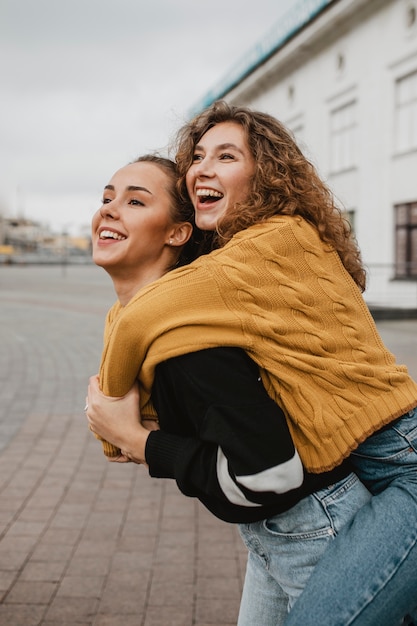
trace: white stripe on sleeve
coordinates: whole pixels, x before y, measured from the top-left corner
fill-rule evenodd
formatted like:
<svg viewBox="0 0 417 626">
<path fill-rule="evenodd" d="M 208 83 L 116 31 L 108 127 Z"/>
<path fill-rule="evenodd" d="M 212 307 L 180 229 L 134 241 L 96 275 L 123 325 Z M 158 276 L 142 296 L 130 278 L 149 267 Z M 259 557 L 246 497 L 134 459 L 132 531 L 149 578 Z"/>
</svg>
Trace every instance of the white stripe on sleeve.
<svg viewBox="0 0 417 626">
<path fill-rule="evenodd" d="M 270 492 L 281 494 L 301 486 L 304 476 L 302 463 L 296 450 L 294 455 L 290 460 L 256 474 L 239 476 L 235 477 L 242 486 L 254 492 Z M 231 477 L 228 470 L 228 461 L 219 446 L 217 457 L 217 472 L 218 480 L 222 490 L 229 501 L 236 505 L 256 507 L 261 504 L 249 501 Z"/>
</svg>

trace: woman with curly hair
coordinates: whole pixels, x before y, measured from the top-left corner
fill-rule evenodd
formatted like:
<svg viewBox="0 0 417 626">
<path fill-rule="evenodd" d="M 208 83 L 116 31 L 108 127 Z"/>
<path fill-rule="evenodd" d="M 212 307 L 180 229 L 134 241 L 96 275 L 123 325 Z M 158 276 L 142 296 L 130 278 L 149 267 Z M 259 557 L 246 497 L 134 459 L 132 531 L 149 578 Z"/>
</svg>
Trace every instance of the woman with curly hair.
<svg viewBox="0 0 417 626">
<path fill-rule="evenodd" d="M 124 396 L 138 376 L 142 416 L 164 407 L 163 396 L 153 393 L 153 381 L 180 358 L 224 347 L 243 349 L 256 364 L 270 398 L 284 411 L 296 449 L 307 473 L 319 475 L 341 466 L 348 457 L 373 496 L 343 528 L 336 528 L 330 512 L 324 505 L 325 525 L 316 509 L 301 511 L 302 501 L 281 515 L 240 523 L 241 534 L 250 551 L 239 624 L 280 624 L 282 602 L 291 608 L 287 624 L 358 626 L 373 624 L 392 626 L 417 605 L 417 410 L 417 385 L 384 345 L 360 292 L 365 288 L 365 275 L 356 243 L 331 194 L 284 126 L 270 115 L 219 102 L 195 118 L 180 131 L 177 153 L 180 192 L 193 202 L 197 227 L 214 232 L 214 251 L 148 286 L 133 299 L 116 325 L 103 354 L 100 375 L 101 388 L 107 396 Z M 110 402 L 100 392 L 95 378 L 90 381 L 88 416 L 94 430 L 120 447 L 126 456 L 149 465 L 151 475 L 174 477 L 185 492 L 174 470 L 161 469 L 160 458 L 163 448 L 163 431 L 148 433 L 141 428 L 130 392 L 124 401 Z M 218 477 L 226 476 L 238 494 L 253 486 L 239 466 L 234 467 L 223 448 L 218 457 Z M 294 603 L 308 577 L 296 576 L 305 566 L 302 556 L 314 551 L 314 542 L 326 533 L 331 540 L 298 601 Z M 175 439 L 165 453 L 173 465 L 182 463 L 181 442 Z M 210 389 L 212 373 L 209 368 L 200 372 L 204 383 Z M 235 432 L 231 431 L 222 446 L 226 449 Z M 181 466 L 182 476 L 187 476 L 187 465 Z M 256 507 L 256 497 L 251 494 L 248 499 Z M 293 570 L 293 581 L 285 576 Z M 226 393 L 229 380 L 222 382 Z M 129 332 L 129 341 L 120 341 Z"/>
<path fill-rule="evenodd" d="M 320 178 L 315 168 L 305 157 L 284 125 L 268 114 L 251 111 L 242 107 L 231 107 L 224 102 L 218 102 L 181 129 L 177 136 L 176 160 L 180 175 L 178 185 L 183 200 L 189 199 L 186 179 L 192 175 L 192 166 L 200 160 L 196 147 L 201 137 L 214 126 L 221 123 L 237 124 L 245 134 L 255 167 L 247 194 L 231 206 L 219 208 L 218 198 L 211 197 L 216 206 L 215 221 L 207 210 L 207 203 L 200 209 L 195 205 L 197 222 L 202 230 L 216 231 L 217 248 L 223 246 L 238 232 L 276 215 L 299 215 L 315 227 L 323 242 L 331 244 L 338 253 L 345 267 L 363 292 L 365 288 L 365 271 L 361 262 L 359 249 L 351 235 L 351 227 L 335 204 L 333 194 Z"/>
</svg>

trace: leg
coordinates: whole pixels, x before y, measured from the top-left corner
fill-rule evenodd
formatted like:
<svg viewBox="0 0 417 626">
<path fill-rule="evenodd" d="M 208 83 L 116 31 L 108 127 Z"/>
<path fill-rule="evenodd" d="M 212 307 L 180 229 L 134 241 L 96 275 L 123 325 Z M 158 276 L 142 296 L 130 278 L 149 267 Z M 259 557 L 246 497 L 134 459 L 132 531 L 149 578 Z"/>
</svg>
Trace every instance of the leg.
<svg viewBox="0 0 417 626">
<path fill-rule="evenodd" d="M 246 615 L 248 603 L 247 597 L 251 598 L 250 603 L 254 606 L 260 603 L 267 607 L 269 617 L 261 620 L 259 610 L 254 609 L 247 621 L 239 621 L 239 626 L 258 624 L 279 626 L 284 623 L 287 611 L 301 593 L 311 573 L 325 551 L 329 543 L 340 530 L 370 498 L 370 494 L 354 474 L 350 474 L 347 478 L 302 500 L 288 511 L 261 522 L 240 527 L 242 537 L 257 567 L 252 577 L 245 580 L 244 600 L 243 607 Z M 266 599 L 264 599 L 264 581 L 268 581 L 265 587 Z M 276 595 L 275 601 L 273 597 L 274 588 Z M 281 600 L 285 596 L 285 606 Z"/>
<path fill-rule="evenodd" d="M 391 428 L 375 434 L 358 447 L 353 460 L 358 474 L 372 492 L 377 494 L 360 510 L 329 547 L 309 580 L 303 593 L 297 601 L 286 622 L 286 626 L 317 626 L 367 626 L 372 623 L 381 626 L 394 626 L 401 623 L 403 616 L 409 613 L 414 616 L 413 611 L 417 605 L 417 413 L 415 409 L 393 424 Z"/>
<path fill-rule="evenodd" d="M 400 528 L 404 521 L 403 516 L 417 514 L 414 506 L 403 508 L 409 497 L 398 489 L 391 488 L 379 496 L 373 497 L 370 503 L 357 513 L 352 523 L 347 525 L 328 549 L 315 569 L 302 594 L 295 604 L 285 624 L 289 626 L 318 626 L 368 626 L 373 623 L 382 626 L 395 626 L 410 609 L 411 598 L 417 593 L 417 552 L 416 533 L 400 533 L 401 541 L 397 543 L 395 528 Z"/>
<path fill-rule="evenodd" d="M 282 626 L 288 613 L 288 596 L 277 582 L 270 574 L 266 565 L 262 549 L 253 530 L 254 524 L 245 525 L 241 524 L 239 528 L 242 537 L 249 550 L 244 584 L 239 613 L 238 626 L 252 626 L 258 623 L 264 626 Z"/>
<path fill-rule="evenodd" d="M 285 513 L 266 520 L 263 524 L 263 533 L 261 539 L 268 552 L 270 560 L 270 572 L 288 595 L 290 610 L 302 592 L 315 567 L 337 535 L 361 507 L 371 499 L 369 493 L 355 475 L 351 474 L 345 479 L 328 488 L 316 492 Z"/>
</svg>

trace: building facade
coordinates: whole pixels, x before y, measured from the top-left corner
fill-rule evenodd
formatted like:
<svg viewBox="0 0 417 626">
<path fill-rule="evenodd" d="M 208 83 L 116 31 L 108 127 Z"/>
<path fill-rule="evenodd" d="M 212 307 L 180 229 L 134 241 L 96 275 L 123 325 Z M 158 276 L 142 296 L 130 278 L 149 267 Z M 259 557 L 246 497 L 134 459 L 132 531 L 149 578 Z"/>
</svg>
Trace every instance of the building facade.
<svg viewBox="0 0 417 626">
<path fill-rule="evenodd" d="M 359 243 L 368 273 L 368 287 L 364 295 L 369 304 L 375 306 L 417 309 L 417 0 L 301 0 L 294 8 L 233 70 L 198 103 L 194 110 L 200 110 L 218 98 L 272 113 L 292 130 L 300 146 L 329 185 L 350 220 Z"/>
</svg>

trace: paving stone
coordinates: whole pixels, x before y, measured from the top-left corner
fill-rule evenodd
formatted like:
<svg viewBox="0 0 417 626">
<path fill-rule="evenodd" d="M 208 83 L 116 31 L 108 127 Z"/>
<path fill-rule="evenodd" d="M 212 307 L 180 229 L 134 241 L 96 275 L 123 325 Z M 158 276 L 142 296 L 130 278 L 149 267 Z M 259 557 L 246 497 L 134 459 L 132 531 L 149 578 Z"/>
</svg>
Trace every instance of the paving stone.
<svg viewBox="0 0 417 626">
<path fill-rule="evenodd" d="M 36 604 L 36 605 L 26 603 L 20 605 L 4 604 L 0 604 L 0 626 L 38 626 L 45 622 L 41 621 L 45 611 L 45 607 Z M 54 626 L 58 626 L 56 622 Z"/>
<path fill-rule="evenodd" d="M 22 581 L 16 583 L 7 597 L 5 601 L 6 604 L 11 604 L 15 603 L 24 604 L 49 604 L 57 588 L 57 583 L 31 581 L 27 582 Z"/>
<path fill-rule="evenodd" d="M 83 410 L 88 377 L 97 371 L 101 354 L 104 317 L 115 298 L 111 281 L 103 271 L 93 266 L 68 266 L 64 275 L 61 267 L 0 267 L 0 380 L 2 391 L 0 415 L 0 626 L 231 626 L 236 624 L 247 554 L 236 527 L 218 521 L 197 502 L 180 494 L 174 481 L 152 480 L 144 469 L 133 464 L 121 465 L 106 462 L 99 444 L 87 429 Z M 413 376 L 417 378 L 417 321 L 379 321 L 382 336 L 401 362 L 406 362 Z"/>
</svg>

